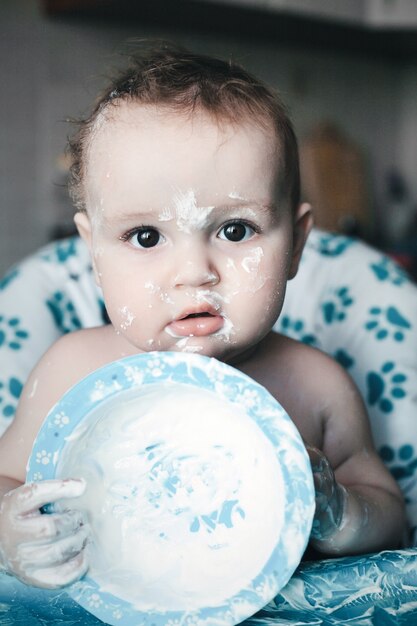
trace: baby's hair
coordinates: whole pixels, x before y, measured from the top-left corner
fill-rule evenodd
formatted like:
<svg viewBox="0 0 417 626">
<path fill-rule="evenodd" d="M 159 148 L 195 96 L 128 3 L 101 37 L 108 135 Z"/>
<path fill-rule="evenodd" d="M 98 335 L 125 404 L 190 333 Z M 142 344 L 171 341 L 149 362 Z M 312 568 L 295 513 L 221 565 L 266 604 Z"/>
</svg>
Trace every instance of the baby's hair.
<svg viewBox="0 0 417 626">
<path fill-rule="evenodd" d="M 280 194 L 294 210 L 300 201 L 300 179 L 297 140 L 287 112 L 277 93 L 237 64 L 208 56 L 193 53 L 182 47 L 168 42 L 147 43 L 137 43 L 136 49 L 129 56 L 130 64 L 116 76 L 99 96 L 90 114 L 85 118 L 78 121 L 78 130 L 68 143 L 72 166 L 70 170 L 69 187 L 70 194 L 78 210 L 86 210 L 83 187 L 87 149 L 97 123 L 104 113 L 121 102 L 131 102 L 168 108 L 174 112 L 191 115 L 196 111 L 203 111 L 214 117 L 220 125 L 223 121 L 238 125 L 243 122 L 250 122 L 262 127 L 265 131 L 275 133 L 279 145 L 280 157 Z"/>
</svg>

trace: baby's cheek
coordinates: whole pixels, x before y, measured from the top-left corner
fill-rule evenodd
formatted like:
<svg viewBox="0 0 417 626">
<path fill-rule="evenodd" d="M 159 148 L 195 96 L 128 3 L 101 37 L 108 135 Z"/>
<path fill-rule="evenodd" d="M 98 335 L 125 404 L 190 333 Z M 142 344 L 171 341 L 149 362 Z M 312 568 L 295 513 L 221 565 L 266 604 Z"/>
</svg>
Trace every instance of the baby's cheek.
<svg viewBox="0 0 417 626">
<path fill-rule="evenodd" d="M 249 273 L 253 270 L 258 268 L 264 256 L 264 252 L 262 246 L 256 246 L 249 249 L 246 255 L 241 259 L 241 265 L 244 270 Z"/>
<path fill-rule="evenodd" d="M 165 290 L 156 282 L 152 280 L 146 280 L 142 286 L 143 294 L 143 301 L 149 311 L 160 306 L 163 302 L 165 306 L 164 308 L 168 310 L 173 309 L 175 304 L 170 294 Z"/>
<path fill-rule="evenodd" d="M 264 257 L 264 252 L 261 246 L 250 248 L 244 256 L 237 259 L 230 258 L 227 260 L 225 274 L 226 278 L 229 283 L 230 293 L 232 297 L 236 295 L 245 294 L 249 297 L 263 289 L 267 283 L 270 283 L 273 278 Z"/>
<path fill-rule="evenodd" d="M 241 310 L 250 311 L 250 315 L 252 319 L 256 318 L 260 327 L 266 324 L 273 326 L 281 310 L 285 294 L 286 282 L 284 277 L 274 272 L 264 261 L 263 257 L 256 250 L 253 254 L 249 255 L 241 262 L 239 275 L 231 292 L 230 303 Z"/>
<path fill-rule="evenodd" d="M 264 304 L 264 315 L 265 319 L 271 319 L 274 324 L 281 311 L 284 299 L 286 285 L 285 281 L 277 281 L 275 277 L 266 280 L 263 290 L 266 293 L 263 300 Z"/>
<path fill-rule="evenodd" d="M 118 315 L 117 326 L 121 331 L 126 330 L 132 326 L 136 318 L 136 316 L 132 311 L 127 304 L 118 308 L 117 311 Z"/>
</svg>

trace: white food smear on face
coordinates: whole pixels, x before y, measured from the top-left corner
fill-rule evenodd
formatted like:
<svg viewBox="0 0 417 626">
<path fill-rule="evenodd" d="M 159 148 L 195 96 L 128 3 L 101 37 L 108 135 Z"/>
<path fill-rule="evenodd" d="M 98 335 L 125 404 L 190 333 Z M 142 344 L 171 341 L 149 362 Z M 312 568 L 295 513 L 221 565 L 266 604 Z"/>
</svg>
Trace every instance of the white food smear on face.
<svg viewBox="0 0 417 626">
<path fill-rule="evenodd" d="M 160 213 L 158 217 L 158 221 L 162 222 L 171 221 L 174 217 L 174 216 L 170 208 L 164 208 L 162 212 Z"/>
<path fill-rule="evenodd" d="M 263 288 L 266 283 L 268 279 L 267 275 L 259 272 L 259 267 L 261 263 L 264 253 L 262 247 L 258 246 L 258 247 L 252 249 L 251 254 L 244 258 L 241 263 L 242 266 L 245 271 L 252 276 L 253 280 L 253 284 L 248 286 L 245 290 L 255 293 L 259 290 Z"/>
<path fill-rule="evenodd" d="M 223 303 L 228 303 L 230 299 L 214 291 L 207 289 L 199 289 L 193 294 L 191 294 L 194 300 L 198 304 L 207 303 L 217 311 L 220 311 Z"/>
<path fill-rule="evenodd" d="M 199 345 L 188 345 L 191 338 L 191 336 L 187 337 L 184 337 L 180 339 L 176 342 L 177 347 L 183 352 L 186 353 L 197 353 L 202 351 L 203 350 L 203 346 Z"/>
<path fill-rule="evenodd" d="M 209 217 L 215 206 L 203 207 L 197 206 L 197 201 L 193 189 L 190 189 L 185 192 L 177 191 L 173 199 L 178 229 L 189 234 L 194 230 L 202 229 L 207 223 Z"/>
<path fill-rule="evenodd" d="M 236 332 L 233 324 L 231 320 L 225 316 L 223 316 L 224 318 L 224 323 L 222 327 L 217 331 L 216 336 L 221 337 L 226 343 L 231 342 L 233 336 Z"/>
<path fill-rule="evenodd" d="M 259 246 L 252 249 L 251 254 L 244 258 L 241 264 L 244 270 L 248 273 L 252 273 L 257 271 L 261 262 L 263 255 L 264 257 L 263 249 Z"/>
<path fill-rule="evenodd" d="M 135 320 L 135 316 L 130 312 L 127 306 L 125 306 L 121 308 L 120 307 L 119 312 L 123 317 L 123 321 L 120 325 L 121 330 L 125 330 L 132 325 L 133 321 Z"/>
<path fill-rule="evenodd" d="M 93 541 L 87 548 L 90 565 L 89 575 L 105 590 L 133 604 L 140 611 L 195 610 L 202 606 L 220 606 L 239 591 L 248 587 L 267 562 L 281 533 L 285 503 L 282 474 L 273 446 L 242 406 L 220 398 L 213 392 L 183 384 L 156 383 L 142 388 L 140 398 L 130 391 L 89 416 L 74 432 L 58 463 L 57 476 L 85 477 L 88 486 L 84 495 L 77 499 L 77 508 L 87 513 L 91 525 Z"/>
<path fill-rule="evenodd" d="M 144 284 L 144 288 L 148 290 L 153 294 L 157 295 L 160 300 L 168 304 L 174 304 L 174 302 L 167 292 L 163 291 L 160 286 L 156 285 L 151 281 L 148 281 Z M 151 308 L 151 305 L 149 305 L 149 308 Z"/>
<path fill-rule="evenodd" d="M 237 191 L 233 190 L 228 195 L 229 198 L 231 199 L 235 199 L 243 201 L 245 201 L 245 197 L 244 199 Z"/>
</svg>

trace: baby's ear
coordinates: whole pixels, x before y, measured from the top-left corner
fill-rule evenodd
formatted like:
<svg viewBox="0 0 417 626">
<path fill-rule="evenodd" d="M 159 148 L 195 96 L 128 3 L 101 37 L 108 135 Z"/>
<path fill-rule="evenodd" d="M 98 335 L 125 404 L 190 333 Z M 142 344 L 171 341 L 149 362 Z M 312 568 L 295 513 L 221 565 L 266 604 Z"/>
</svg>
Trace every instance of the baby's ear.
<svg viewBox="0 0 417 626">
<path fill-rule="evenodd" d="M 308 203 L 301 203 L 298 207 L 294 215 L 293 232 L 293 244 L 292 259 L 289 274 L 289 280 L 295 277 L 297 273 L 300 260 L 307 238 L 313 226 L 312 206 Z"/>
<path fill-rule="evenodd" d="M 91 228 L 91 223 L 89 218 L 86 212 L 82 211 L 78 211 L 74 217 L 74 221 L 78 231 L 80 235 L 85 242 L 89 248 L 91 253 L 91 248 L 92 244 L 91 241 L 92 237 Z"/>
<path fill-rule="evenodd" d="M 92 230 L 91 223 L 90 219 L 85 211 L 78 211 L 74 217 L 74 221 L 78 231 L 81 237 L 86 244 L 89 250 L 95 278 L 96 283 L 100 286 L 100 283 L 98 273 L 96 266 L 95 257 L 93 252 L 92 237 Z"/>
</svg>

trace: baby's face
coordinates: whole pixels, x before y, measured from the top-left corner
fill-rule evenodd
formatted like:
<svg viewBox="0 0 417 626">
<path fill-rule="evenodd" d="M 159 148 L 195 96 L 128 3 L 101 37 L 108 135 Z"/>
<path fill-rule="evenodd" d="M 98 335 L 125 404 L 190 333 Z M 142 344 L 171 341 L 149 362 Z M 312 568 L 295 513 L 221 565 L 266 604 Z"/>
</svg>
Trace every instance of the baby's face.
<svg viewBox="0 0 417 626">
<path fill-rule="evenodd" d="M 277 143 L 265 132 L 250 123 L 237 127 L 228 124 L 220 127 L 206 115 L 197 113 L 190 118 L 137 104 L 120 104 L 95 131 L 88 156 L 85 191 L 89 218 L 84 214 L 77 214 L 76 220 L 81 232 L 90 244 L 97 281 L 102 288 L 107 310 L 114 327 L 132 351 L 168 350 L 194 352 L 233 362 L 240 359 L 268 333 L 281 310 L 287 280 L 292 271 L 292 246 L 294 217 L 288 207 L 277 204 Z"/>
</svg>

